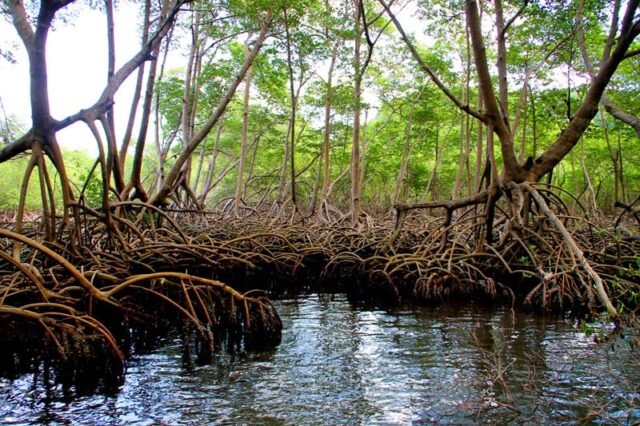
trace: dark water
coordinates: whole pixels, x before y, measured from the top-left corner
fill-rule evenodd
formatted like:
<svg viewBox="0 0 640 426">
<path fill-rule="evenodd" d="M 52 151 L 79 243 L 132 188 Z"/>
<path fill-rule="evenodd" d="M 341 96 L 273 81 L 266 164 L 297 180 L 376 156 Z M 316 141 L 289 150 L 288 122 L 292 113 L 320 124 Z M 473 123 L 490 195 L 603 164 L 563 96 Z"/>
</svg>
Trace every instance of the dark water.
<svg viewBox="0 0 640 426">
<path fill-rule="evenodd" d="M 640 421 L 640 356 L 632 348 L 632 335 L 608 344 L 596 344 L 569 320 L 551 320 L 500 310 L 491 311 L 473 306 L 388 311 L 354 308 L 343 296 L 308 296 L 276 303 L 285 327 L 281 346 L 270 352 L 236 355 L 220 354 L 217 364 L 200 367 L 184 364 L 178 343 L 170 343 L 155 353 L 136 357 L 130 362 L 125 385 L 116 396 L 90 396 L 68 401 L 45 398 L 46 392 L 28 376 L 12 382 L 0 379 L 0 424 L 98 424 L 102 425 L 247 424 L 319 424 L 530 423 L 573 423 L 584 422 L 633 424 Z"/>
</svg>

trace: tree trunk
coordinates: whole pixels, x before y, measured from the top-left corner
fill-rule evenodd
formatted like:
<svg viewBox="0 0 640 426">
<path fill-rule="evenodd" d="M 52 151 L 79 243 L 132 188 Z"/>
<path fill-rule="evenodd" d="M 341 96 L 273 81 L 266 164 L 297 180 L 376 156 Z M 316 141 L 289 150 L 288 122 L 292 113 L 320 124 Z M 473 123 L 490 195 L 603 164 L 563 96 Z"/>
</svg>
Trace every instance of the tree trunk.
<svg viewBox="0 0 640 426">
<path fill-rule="evenodd" d="M 212 183 L 214 172 L 216 168 L 216 164 L 218 155 L 218 147 L 221 135 L 223 130 L 224 124 L 223 119 L 221 119 L 217 127 L 212 155 L 211 160 L 209 165 L 205 182 L 201 191 L 198 197 L 199 203 L 203 206 L 205 201 L 208 194 L 212 187 Z"/>
<path fill-rule="evenodd" d="M 351 162 L 351 211 L 352 223 L 357 226 L 360 222 L 361 209 L 360 188 L 360 126 L 361 104 L 361 82 L 362 78 L 361 69 L 361 40 L 362 32 L 361 17 L 362 11 L 360 5 L 355 1 L 355 40 L 354 63 L 354 95 L 353 104 L 354 108 L 353 127 Z"/>
<path fill-rule="evenodd" d="M 295 214 L 298 210 L 296 190 L 295 154 L 295 144 L 296 138 L 295 134 L 296 126 L 296 116 L 297 98 L 294 86 L 294 75 L 292 61 L 292 57 L 291 38 L 287 14 L 287 10 L 285 7 L 284 12 L 284 17 L 286 38 L 287 54 L 287 65 L 289 77 L 290 99 L 291 104 L 290 127 L 289 138 L 290 136 L 290 179 L 291 199 Z"/>
<path fill-rule="evenodd" d="M 249 65 L 245 78 L 244 104 L 243 115 L 243 120 L 241 136 L 241 145 L 238 170 L 236 180 L 236 184 L 234 200 L 234 213 L 236 217 L 240 217 L 241 211 L 242 195 L 244 192 L 244 173 L 247 151 L 248 130 L 250 103 L 250 92 L 252 73 L 252 67 Z M 248 39 L 245 43 L 245 58 L 249 56 Z"/>
<path fill-rule="evenodd" d="M 502 2 L 502 0 L 494 0 L 496 20 L 496 30 L 497 52 L 498 53 L 497 62 L 499 94 L 500 105 L 504 119 L 508 121 L 509 114 L 508 95 L 507 64 L 506 35 Z"/>
<path fill-rule="evenodd" d="M 251 145 L 251 150 L 252 148 L 253 153 L 249 167 L 248 174 L 244 188 L 243 195 L 242 193 L 242 198 L 246 200 L 247 188 L 249 184 L 253 178 L 254 169 L 260 140 L 263 134 L 262 126 L 261 125 L 256 134 L 255 133 L 254 139 Z"/>
<path fill-rule="evenodd" d="M 138 107 L 141 95 L 145 66 L 144 62 L 139 66 L 136 78 L 136 82 L 127 124 L 119 153 L 120 167 L 124 170 L 128 149 L 132 134 Z M 141 40 L 141 47 L 143 47 L 148 41 L 150 25 L 150 18 L 151 4 L 150 0 L 145 0 L 144 13 L 144 18 Z"/>
<path fill-rule="evenodd" d="M 411 142 L 411 134 L 413 123 L 413 117 L 416 99 L 411 100 L 411 101 L 407 124 L 405 130 L 405 134 L 402 154 L 400 166 L 392 198 L 394 204 L 397 204 L 400 200 L 400 195 L 402 188 L 405 183 L 405 179 L 408 166 Z"/>
<path fill-rule="evenodd" d="M 328 72 L 326 94 L 325 93 L 324 126 L 323 151 L 322 195 L 321 205 L 328 202 L 328 192 L 331 179 L 330 170 L 330 147 L 331 125 L 331 110 L 333 89 L 332 84 L 333 74 L 337 57 L 339 42 L 337 39 L 333 46 L 329 70 Z"/>
</svg>

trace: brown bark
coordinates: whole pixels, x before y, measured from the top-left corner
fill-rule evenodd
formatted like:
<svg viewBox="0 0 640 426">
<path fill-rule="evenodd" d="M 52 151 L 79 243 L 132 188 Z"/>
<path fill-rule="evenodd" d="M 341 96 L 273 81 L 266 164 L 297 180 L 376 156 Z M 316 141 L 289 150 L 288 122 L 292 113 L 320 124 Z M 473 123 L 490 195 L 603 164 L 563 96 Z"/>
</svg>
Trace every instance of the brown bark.
<svg viewBox="0 0 640 426">
<path fill-rule="evenodd" d="M 124 178 L 116 142 L 115 137 L 116 133 L 115 126 L 115 121 L 113 105 L 113 95 L 108 100 L 109 106 L 106 111 L 106 118 L 101 120 L 105 133 L 107 141 L 108 152 L 107 169 L 110 177 L 112 174 L 116 188 L 117 193 L 124 189 Z M 115 70 L 116 53 L 115 50 L 115 30 L 113 4 L 113 0 L 105 0 L 107 27 L 108 56 L 107 77 L 107 84 L 113 77 Z"/>
<path fill-rule="evenodd" d="M 466 5 L 467 25 L 468 25 L 472 43 L 473 53 L 481 94 L 486 111 L 486 123 L 492 126 L 500 141 L 503 160 L 504 180 L 507 181 L 518 179 L 521 174 L 521 168 L 517 160 L 513 144 L 513 139 L 505 118 L 495 96 L 488 65 L 488 61 L 482 33 L 480 16 L 478 10 L 477 0 L 467 0 Z"/>
<path fill-rule="evenodd" d="M 640 118 L 625 111 L 611 102 L 606 94 L 602 96 L 601 102 L 607 112 L 617 119 L 628 125 L 633 128 L 633 129 L 640 138 Z"/>
<path fill-rule="evenodd" d="M 205 182 L 198 196 L 199 203 L 203 205 L 205 201 L 209 191 L 212 189 L 213 175 L 216 168 L 216 164 L 218 155 L 218 147 L 221 135 L 223 130 L 224 123 L 222 118 L 217 126 L 212 155 L 207 172 Z"/>
<path fill-rule="evenodd" d="M 544 213 L 554 226 L 560 233 L 570 251 L 575 257 L 579 266 L 583 268 L 593 283 L 600 301 L 606 309 L 609 316 L 614 319 L 618 317 L 618 312 L 611 302 L 606 291 L 604 282 L 591 266 L 584 253 L 579 247 L 571 235 L 559 219 L 548 206 L 546 202 L 539 192 L 534 189 L 527 183 L 523 183 L 523 189 L 527 191 L 534 199 L 543 213 Z"/>
<path fill-rule="evenodd" d="M 355 38 L 354 61 L 354 96 L 353 103 L 354 107 L 353 128 L 351 162 L 351 213 L 352 221 L 354 225 L 359 224 L 361 212 L 360 187 L 360 134 L 361 102 L 361 84 L 362 80 L 361 59 L 361 48 L 362 26 L 361 24 L 362 10 L 358 1 L 354 1 Z"/>
<path fill-rule="evenodd" d="M 340 41 L 337 39 L 333 46 L 330 64 L 327 79 L 327 85 L 325 97 L 324 122 L 323 155 L 322 197 L 322 203 L 327 202 L 329 185 L 331 180 L 330 171 L 330 147 L 331 125 L 331 112 L 333 89 L 332 84 L 333 74 L 337 57 L 338 49 Z"/>
<path fill-rule="evenodd" d="M 236 184 L 234 200 L 234 213 L 236 217 L 240 217 L 241 209 L 242 196 L 244 192 L 244 171 L 247 153 L 248 128 L 249 120 L 250 98 L 250 93 L 252 73 L 252 67 L 250 66 L 247 70 L 245 78 L 244 103 L 243 116 L 243 121 L 241 135 L 241 144 L 238 171 L 236 178 Z M 245 43 L 245 57 L 249 56 L 248 39 Z"/>
<path fill-rule="evenodd" d="M 284 18 L 286 39 L 287 55 L 287 65 L 289 77 L 289 82 L 291 109 L 289 133 L 290 143 L 290 191 L 291 199 L 294 209 L 294 215 L 298 210 L 296 188 L 295 156 L 296 126 L 296 118 L 297 96 L 294 85 L 294 75 L 292 61 L 292 53 L 290 29 L 287 14 L 287 10 L 285 7 L 284 12 Z"/>
<path fill-rule="evenodd" d="M 120 166 L 124 169 L 128 148 L 132 134 L 138 107 L 141 95 L 145 65 L 145 61 L 139 66 L 136 78 L 136 82 L 127 124 L 120 148 L 119 156 L 121 164 Z M 150 0 L 145 0 L 143 26 L 141 40 L 141 47 L 143 49 L 148 40 L 150 27 L 150 20 L 151 4 Z"/>
<path fill-rule="evenodd" d="M 134 190 L 131 198 L 137 198 L 144 202 L 147 201 L 148 196 L 142 185 L 141 175 L 143 158 L 149 122 L 151 115 L 151 108 L 155 84 L 155 79 L 157 68 L 157 56 L 159 52 L 160 44 L 158 44 L 152 53 L 154 58 L 150 63 L 146 89 L 143 104 L 142 115 L 134 156 L 132 170 L 129 182 L 128 187 Z"/>
<path fill-rule="evenodd" d="M 81 120 L 85 120 L 89 117 L 97 117 L 111 106 L 109 100 L 127 78 L 132 73 L 144 62 L 150 59 L 149 55 L 161 41 L 171 27 L 180 9 L 185 0 L 178 0 L 173 6 L 167 17 L 161 24 L 158 31 L 152 36 L 142 49 L 118 70 L 109 81 L 98 100 L 91 106 L 61 120 L 55 120 L 49 116 L 49 110 L 45 54 L 46 34 L 49 29 L 51 21 L 57 11 L 73 1 L 69 0 L 52 1 L 42 2 L 36 33 L 31 26 L 21 0 L 10 0 L 9 9 L 13 19 L 14 25 L 29 55 L 30 69 L 32 113 L 32 129 L 16 141 L 0 149 L 0 164 L 29 149 L 36 139 L 42 141 L 45 127 L 49 128 L 48 132 L 55 132 Z"/>
<path fill-rule="evenodd" d="M 483 132 L 484 126 L 481 121 L 477 120 L 476 123 L 477 127 L 476 144 L 476 158 L 475 160 L 474 187 L 477 193 L 480 191 L 482 177 L 483 167 L 484 162 L 483 157 L 484 146 L 483 141 Z M 482 109 L 482 98 L 478 96 L 478 110 L 481 111 Z"/>
<path fill-rule="evenodd" d="M 494 0 L 496 20 L 496 27 L 497 55 L 498 53 L 497 62 L 499 95 L 500 105 L 504 119 L 508 122 L 509 112 L 508 97 L 507 64 L 506 34 L 505 27 L 502 0 Z"/>
<path fill-rule="evenodd" d="M 405 179 L 408 167 L 411 143 L 411 135 L 413 124 L 413 119 L 415 104 L 418 99 L 412 99 L 409 109 L 408 121 L 405 130 L 405 134 L 402 154 L 399 172 L 397 177 L 392 200 L 394 204 L 399 202 L 401 191 L 405 183 Z"/>
</svg>

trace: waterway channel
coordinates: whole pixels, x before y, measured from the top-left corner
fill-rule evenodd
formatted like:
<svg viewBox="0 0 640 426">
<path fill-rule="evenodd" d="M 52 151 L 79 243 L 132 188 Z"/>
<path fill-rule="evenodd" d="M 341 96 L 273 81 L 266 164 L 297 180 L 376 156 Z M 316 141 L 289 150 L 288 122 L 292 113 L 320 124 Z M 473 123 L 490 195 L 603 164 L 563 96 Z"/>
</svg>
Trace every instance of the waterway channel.
<svg viewBox="0 0 640 426">
<path fill-rule="evenodd" d="M 92 395 L 66 400 L 47 391 L 29 375 L 12 381 L 0 378 L 0 424 L 120 425 L 283 424 L 329 424 L 532 423 L 579 423 L 583 422 L 637 424 L 640 420 L 640 348 L 635 348 L 633 332 L 603 343 L 594 343 L 594 336 L 608 332 L 607 326 L 596 324 L 589 326 L 595 334 L 588 336 L 574 319 L 550 318 L 514 312 L 506 308 L 492 309 L 471 304 L 385 310 L 351 304 L 344 295 L 308 295 L 275 303 L 284 325 L 282 344 L 274 350 L 256 353 L 218 354 L 215 364 L 202 366 L 184 362 L 178 341 L 169 340 L 151 353 L 136 355 L 129 363 L 124 386 L 114 395 Z"/>
</svg>

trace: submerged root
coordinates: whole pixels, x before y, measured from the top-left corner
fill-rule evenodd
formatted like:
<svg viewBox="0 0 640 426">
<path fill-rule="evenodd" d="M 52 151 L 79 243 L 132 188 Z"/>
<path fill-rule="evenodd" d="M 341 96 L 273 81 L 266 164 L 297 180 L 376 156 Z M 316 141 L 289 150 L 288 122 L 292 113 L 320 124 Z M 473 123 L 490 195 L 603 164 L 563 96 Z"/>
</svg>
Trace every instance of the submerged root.
<svg viewBox="0 0 640 426">
<path fill-rule="evenodd" d="M 267 298 L 242 294 L 220 281 L 182 272 L 164 271 L 142 274 L 134 272 L 141 262 L 127 263 L 128 258 L 113 252 L 95 253 L 84 260 L 64 258 L 54 250 L 24 236 L 0 229 L 3 238 L 0 268 L 0 317 L 5 323 L 14 325 L 0 332 L 0 345 L 4 348 L 0 358 L 17 361 L 6 365 L 5 375 L 14 376 L 46 361 L 53 369 L 56 379 L 62 383 L 85 387 L 93 379 L 96 386 L 104 385 L 103 372 L 118 381 L 122 378 L 125 356 L 135 338 L 145 334 L 144 330 L 167 327 L 167 322 L 177 325 L 186 320 L 196 339 L 185 336 L 185 341 L 196 341 L 198 357 L 201 362 L 210 362 L 215 348 L 225 344 L 234 350 L 275 346 L 280 343 L 282 323 Z M 8 252 L 14 239 L 23 243 L 23 253 L 33 260 L 27 267 L 13 261 Z M 140 256 L 147 259 L 157 256 L 166 260 L 160 247 L 148 247 L 149 254 Z M 27 335 L 21 334 L 24 327 L 38 331 Z M 95 372 L 91 374 L 82 366 L 93 366 Z M 164 268 L 173 269 L 178 265 L 167 263 Z M 105 368 L 94 368 L 100 362 Z"/>
</svg>

